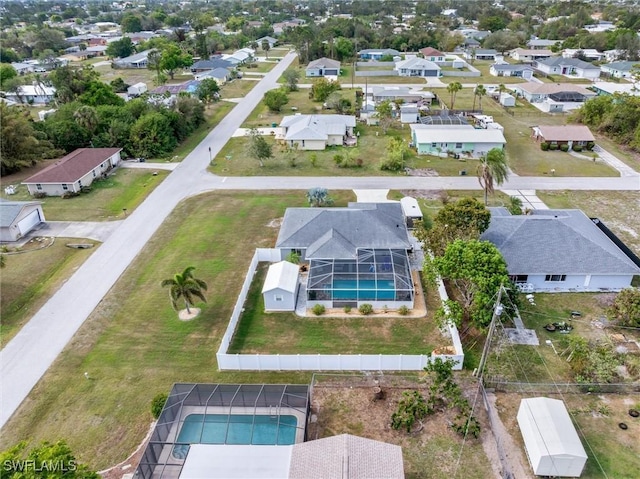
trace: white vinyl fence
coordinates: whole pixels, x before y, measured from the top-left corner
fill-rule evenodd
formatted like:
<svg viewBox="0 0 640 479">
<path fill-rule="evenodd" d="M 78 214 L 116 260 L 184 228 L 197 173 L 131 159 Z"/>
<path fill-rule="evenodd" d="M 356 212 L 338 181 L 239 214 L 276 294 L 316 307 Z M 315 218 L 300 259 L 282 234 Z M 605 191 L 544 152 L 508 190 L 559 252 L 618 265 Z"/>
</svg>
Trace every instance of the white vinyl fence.
<svg viewBox="0 0 640 479">
<path fill-rule="evenodd" d="M 347 355 L 301 354 L 291 355 L 269 354 L 231 354 L 227 353 L 237 326 L 245 301 L 259 262 L 264 261 L 272 262 L 281 260 L 279 250 L 275 249 L 257 249 L 252 258 L 247 274 L 216 356 L 219 370 L 294 371 L 421 371 L 435 355 L 381 355 L 369 354 Z M 464 355 L 456 326 L 450 326 L 449 331 L 455 351 L 454 355 L 441 355 L 436 357 L 452 359 L 457 363 L 453 368 L 460 371 L 464 359 Z M 443 283 L 438 289 L 443 301 L 447 298 Z"/>
</svg>

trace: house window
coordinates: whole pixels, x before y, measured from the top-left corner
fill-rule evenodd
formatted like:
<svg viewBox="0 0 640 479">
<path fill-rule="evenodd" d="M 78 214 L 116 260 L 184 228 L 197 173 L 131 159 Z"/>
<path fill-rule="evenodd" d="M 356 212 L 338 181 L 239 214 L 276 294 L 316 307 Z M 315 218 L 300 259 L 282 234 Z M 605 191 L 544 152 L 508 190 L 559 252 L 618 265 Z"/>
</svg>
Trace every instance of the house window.
<svg viewBox="0 0 640 479">
<path fill-rule="evenodd" d="M 62 184 L 62 189 L 66 191 L 68 190 L 68 185 L 66 184 Z"/>
<path fill-rule="evenodd" d="M 455 146 L 456 149 L 461 149 L 462 147 L 462 143 L 456 143 Z"/>
<path fill-rule="evenodd" d="M 566 275 L 546 275 L 545 278 L 545 282 L 562 282 L 566 280 Z"/>
<path fill-rule="evenodd" d="M 36 184 L 36 189 L 38 190 L 42 190 L 42 185 L 40 184 Z"/>
<path fill-rule="evenodd" d="M 93 170 L 92 173 L 93 177 L 95 178 L 97 176 L 95 170 Z"/>
<path fill-rule="evenodd" d="M 277 302 L 282 302 L 284 299 L 283 295 L 276 294 L 275 296 L 274 294 L 274 300 Z"/>
<path fill-rule="evenodd" d="M 527 283 L 528 281 L 528 275 L 511 275 L 510 278 L 513 282 L 517 284 L 522 283 Z"/>
<path fill-rule="evenodd" d="M 436 148 L 437 145 L 434 141 L 431 145 L 432 148 Z"/>
</svg>

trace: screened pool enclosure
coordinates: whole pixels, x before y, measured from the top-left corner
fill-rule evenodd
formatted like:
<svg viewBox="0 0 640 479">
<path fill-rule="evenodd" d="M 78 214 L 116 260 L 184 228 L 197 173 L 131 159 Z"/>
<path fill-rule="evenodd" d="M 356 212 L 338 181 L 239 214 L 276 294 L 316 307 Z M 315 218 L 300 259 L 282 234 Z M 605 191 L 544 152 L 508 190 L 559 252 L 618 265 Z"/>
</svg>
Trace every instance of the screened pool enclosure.
<svg viewBox="0 0 640 479">
<path fill-rule="evenodd" d="M 311 259 L 310 264 L 309 275 L 307 283 L 307 297 L 309 304 L 323 304 L 328 307 L 358 306 L 363 303 L 369 303 L 380 307 L 385 305 L 391 308 L 403 306 L 413 307 L 414 291 L 409 260 L 405 249 L 358 249 L 356 260 L 336 259 Z"/>
</svg>

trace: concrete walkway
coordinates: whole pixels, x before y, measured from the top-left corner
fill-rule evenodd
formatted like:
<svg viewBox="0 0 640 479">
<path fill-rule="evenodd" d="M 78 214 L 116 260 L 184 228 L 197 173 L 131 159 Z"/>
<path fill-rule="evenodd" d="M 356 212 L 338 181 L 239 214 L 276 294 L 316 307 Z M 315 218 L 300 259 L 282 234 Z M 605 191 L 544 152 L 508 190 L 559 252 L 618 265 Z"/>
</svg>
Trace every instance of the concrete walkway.
<svg viewBox="0 0 640 479">
<path fill-rule="evenodd" d="M 620 172 L 621 176 L 626 177 L 640 177 L 640 173 L 637 172 L 625 163 L 609 152 L 605 150 L 599 145 L 595 145 L 593 152 L 598 154 L 599 157 L 609 165 L 615 169 Z"/>
<path fill-rule="evenodd" d="M 124 168 L 135 169 L 140 169 L 163 170 L 172 171 L 181 163 L 166 163 L 148 162 L 144 162 L 124 161 L 120 163 L 120 167 Z"/>
<path fill-rule="evenodd" d="M 549 209 L 547 205 L 539 198 L 536 195 L 536 190 L 507 190 L 501 189 L 502 192 L 512 197 L 517 197 L 522 201 L 524 209 L 539 210 L 544 210 Z"/>
</svg>

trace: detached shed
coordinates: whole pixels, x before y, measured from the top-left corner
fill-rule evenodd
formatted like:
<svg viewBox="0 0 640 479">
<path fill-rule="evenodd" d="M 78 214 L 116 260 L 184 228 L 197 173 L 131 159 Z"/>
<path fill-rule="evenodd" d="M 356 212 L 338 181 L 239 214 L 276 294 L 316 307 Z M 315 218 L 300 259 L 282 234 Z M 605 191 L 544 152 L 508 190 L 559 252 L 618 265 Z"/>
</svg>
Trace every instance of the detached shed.
<svg viewBox="0 0 640 479">
<path fill-rule="evenodd" d="M 412 197 L 403 197 L 400 201 L 404 217 L 408 228 L 414 228 L 414 221 L 423 219 L 423 215 L 418 203 L 416 199 Z"/>
<path fill-rule="evenodd" d="M 280 261 L 280 262 L 270 265 L 266 277 L 262 291 L 265 305 L 265 311 L 295 311 L 296 300 L 299 284 L 298 280 L 299 270 L 298 266 L 286 261 Z"/>
<path fill-rule="evenodd" d="M 517 416 L 517 420 L 524 440 L 526 452 L 534 474 L 540 476 L 573 477 L 580 477 L 587 460 L 587 455 L 583 447 L 563 401 L 542 397 L 522 399 Z"/>
<path fill-rule="evenodd" d="M 514 107 L 516 103 L 515 97 L 507 93 L 503 92 L 502 92 L 499 97 L 499 101 L 502 106 L 507 107 Z"/>
</svg>

